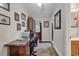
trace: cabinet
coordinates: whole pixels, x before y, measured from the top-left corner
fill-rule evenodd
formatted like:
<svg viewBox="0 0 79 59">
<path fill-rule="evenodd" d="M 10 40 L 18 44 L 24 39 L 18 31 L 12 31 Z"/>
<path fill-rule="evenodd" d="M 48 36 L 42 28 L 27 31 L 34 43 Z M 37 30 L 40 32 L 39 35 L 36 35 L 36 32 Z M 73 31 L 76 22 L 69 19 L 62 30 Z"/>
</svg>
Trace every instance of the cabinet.
<svg viewBox="0 0 79 59">
<path fill-rule="evenodd" d="M 16 41 L 13 41 L 5 45 L 6 46 L 8 46 L 9 51 L 8 49 L 9 52 L 7 53 L 11 56 L 26 56 L 30 55 L 30 46 L 28 45 L 30 45 L 29 41 L 25 40 L 20 40 L 22 41 L 18 40 L 14 40 Z"/>
<path fill-rule="evenodd" d="M 37 41 L 38 40 L 37 37 L 33 37 L 33 39 L 32 37 L 30 41 L 30 38 L 28 41 L 27 39 L 23 40 L 16 40 L 4 45 L 5 46 L 7 46 L 9 52 L 6 54 L 9 54 L 11 56 L 30 56 L 31 55 L 31 51 L 30 46 L 31 48 L 31 43 L 34 41 Z M 37 42 L 35 42 L 35 43 L 36 43 Z"/>
<path fill-rule="evenodd" d="M 9 46 L 9 52 L 10 50 L 9 55 L 12 56 L 26 56 L 30 55 L 30 51 L 29 46 Z"/>
<path fill-rule="evenodd" d="M 79 41 L 71 41 L 71 55 L 74 56 L 79 56 Z"/>
</svg>

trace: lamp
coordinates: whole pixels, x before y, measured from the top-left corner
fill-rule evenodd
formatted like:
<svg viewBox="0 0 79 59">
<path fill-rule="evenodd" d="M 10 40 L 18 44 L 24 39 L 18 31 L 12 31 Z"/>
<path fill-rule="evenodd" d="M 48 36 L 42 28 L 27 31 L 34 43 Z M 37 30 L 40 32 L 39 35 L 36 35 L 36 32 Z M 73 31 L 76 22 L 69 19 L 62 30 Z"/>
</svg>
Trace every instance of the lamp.
<svg viewBox="0 0 79 59">
<path fill-rule="evenodd" d="M 37 3 L 37 4 L 40 8 L 42 5 L 42 3 Z"/>
</svg>

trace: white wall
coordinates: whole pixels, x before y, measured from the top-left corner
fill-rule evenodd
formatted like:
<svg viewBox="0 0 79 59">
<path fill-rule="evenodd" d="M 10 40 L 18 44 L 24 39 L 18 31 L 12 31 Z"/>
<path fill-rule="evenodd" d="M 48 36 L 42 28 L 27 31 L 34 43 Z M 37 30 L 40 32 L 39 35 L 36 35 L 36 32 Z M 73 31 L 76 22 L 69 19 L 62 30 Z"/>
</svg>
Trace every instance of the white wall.
<svg viewBox="0 0 79 59">
<path fill-rule="evenodd" d="M 65 3 L 61 4 L 63 3 L 59 4 L 55 4 L 54 8 L 55 6 L 54 11 L 54 13 L 52 17 L 53 20 L 52 21 L 54 20 L 54 16 L 58 10 L 59 11 L 61 8 L 61 29 L 54 29 L 54 41 L 53 41 L 55 49 L 56 49 L 60 56 L 61 55 L 67 55 L 66 51 L 67 53 L 67 50 L 68 46 L 67 48 L 67 42 L 65 41 L 69 40 L 67 38 L 68 31 L 67 33 L 68 26 L 67 25 L 68 23 L 67 22 L 69 15 L 68 17 L 68 13 L 69 9 L 68 11 L 69 7 L 68 9 L 68 4 Z M 54 23 L 54 22 L 53 21 L 53 23 Z"/>
<path fill-rule="evenodd" d="M 11 3 L 10 6 L 10 12 L 7 11 L 1 8 L 0 9 L 0 13 L 8 16 L 11 18 L 10 21 L 11 24 L 9 25 L 4 25 L 0 24 L 0 55 L 7 55 L 6 50 L 7 49 L 3 46 L 9 42 L 13 41 L 19 38 L 20 38 L 21 34 L 20 34 L 24 29 L 25 31 L 26 27 L 22 28 L 21 31 L 17 31 L 17 26 L 16 28 L 17 24 L 17 23 L 21 23 L 22 19 L 21 21 L 21 13 L 27 14 L 25 15 L 28 16 L 25 9 L 24 8 L 21 4 L 15 4 Z M 19 22 L 14 20 L 14 12 L 17 12 L 20 16 L 20 21 Z"/>
<path fill-rule="evenodd" d="M 41 19 L 39 18 L 34 18 L 35 20 L 35 25 L 36 23 L 35 28 L 36 26 L 35 30 L 36 28 L 36 32 L 40 32 L 40 27 Z"/>
</svg>

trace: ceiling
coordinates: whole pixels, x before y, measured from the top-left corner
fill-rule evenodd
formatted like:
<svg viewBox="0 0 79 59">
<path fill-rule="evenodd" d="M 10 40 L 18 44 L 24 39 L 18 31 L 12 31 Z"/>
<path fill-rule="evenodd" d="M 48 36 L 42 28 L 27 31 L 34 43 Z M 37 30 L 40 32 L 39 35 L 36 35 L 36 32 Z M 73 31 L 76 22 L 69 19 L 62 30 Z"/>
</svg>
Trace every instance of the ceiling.
<svg viewBox="0 0 79 59">
<path fill-rule="evenodd" d="M 51 18 L 51 15 L 52 17 L 54 6 L 53 8 L 54 4 L 52 3 L 42 3 L 42 7 L 40 7 L 36 4 L 38 3 L 26 3 L 24 4 L 23 2 L 23 5 L 26 10 L 28 14 L 36 18 L 41 18 L 39 19 L 44 18 Z"/>
</svg>

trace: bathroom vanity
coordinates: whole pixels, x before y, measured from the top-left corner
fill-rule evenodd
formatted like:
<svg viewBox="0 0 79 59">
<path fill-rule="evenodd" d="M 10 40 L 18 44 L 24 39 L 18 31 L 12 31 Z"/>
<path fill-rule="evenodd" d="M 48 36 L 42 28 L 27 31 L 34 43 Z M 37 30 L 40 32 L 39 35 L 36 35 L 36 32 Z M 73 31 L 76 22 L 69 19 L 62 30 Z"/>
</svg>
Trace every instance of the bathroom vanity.
<svg viewBox="0 0 79 59">
<path fill-rule="evenodd" d="M 71 55 L 74 56 L 79 56 L 79 38 L 75 37 L 76 38 L 71 38 Z"/>
</svg>

